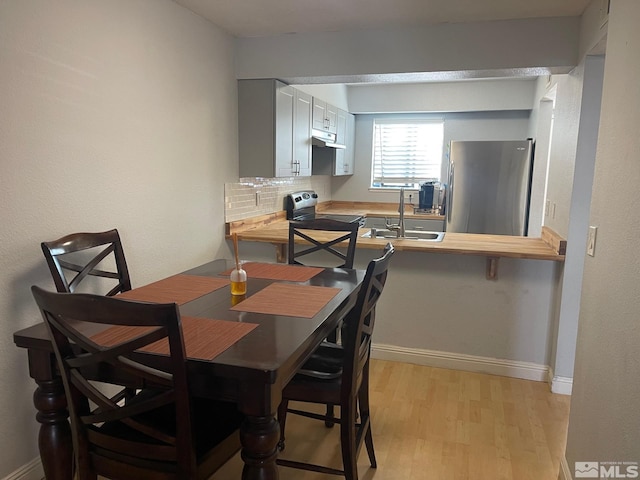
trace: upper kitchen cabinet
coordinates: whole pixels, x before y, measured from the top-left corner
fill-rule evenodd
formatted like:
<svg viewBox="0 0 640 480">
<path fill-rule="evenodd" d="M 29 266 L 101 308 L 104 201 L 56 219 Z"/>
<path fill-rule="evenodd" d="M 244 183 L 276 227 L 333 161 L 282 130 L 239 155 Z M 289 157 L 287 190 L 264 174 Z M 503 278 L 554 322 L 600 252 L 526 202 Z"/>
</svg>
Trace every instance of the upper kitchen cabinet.
<svg viewBox="0 0 640 480">
<path fill-rule="evenodd" d="M 238 85 L 239 167 L 240 177 L 273 177 L 306 176 L 311 175 L 311 131 L 312 97 L 275 79 L 239 80 Z"/>
<path fill-rule="evenodd" d="M 294 88 L 295 94 L 293 132 L 293 155 L 294 175 L 305 176 L 310 176 L 312 173 L 312 108 L 313 96 Z"/>
<path fill-rule="evenodd" d="M 335 176 L 352 175 L 354 171 L 355 147 L 355 116 L 343 110 L 338 109 L 337 114 L 337 122 L 336 143 L 346 145 L 345 149 L 336 149 L 334 159 L 332 174 Z"/>
<path fill-rule="evenodd" d="M 334 106 L 324 101 L 314 97 L 313 100 L 313 129 L 327 131 L 331 133 L 337 133 L 337 113 L 338 109 Z"/>
</svg>

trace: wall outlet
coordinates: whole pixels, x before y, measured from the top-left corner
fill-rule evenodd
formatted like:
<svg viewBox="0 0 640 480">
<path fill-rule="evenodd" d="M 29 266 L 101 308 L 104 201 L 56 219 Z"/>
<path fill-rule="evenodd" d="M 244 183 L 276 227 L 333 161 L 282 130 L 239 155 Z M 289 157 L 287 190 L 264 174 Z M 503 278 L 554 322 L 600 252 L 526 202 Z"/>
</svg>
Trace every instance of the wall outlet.
<svg viewBox="0 0 640 480">
<path fill-rule="evenodd" d="M 554 201 L 551 205 L 551 215 L 552 219 L 555 219 L 556 215 L 556 204 Z"/>
<path fill-rule="evenodd" d="M 545 205 L 545 216 L 547 216 L 548 218 L 550 211 L 550 200 L 547 199 Z"/>
<path fill-rule="evenodd" d="M 595 253 L 595 247 L 597 230 L 597 226 L 591 226 L 590 225 L 588 234 L 587 253 L 588 255 L 593 257 Z"/>
</svg>

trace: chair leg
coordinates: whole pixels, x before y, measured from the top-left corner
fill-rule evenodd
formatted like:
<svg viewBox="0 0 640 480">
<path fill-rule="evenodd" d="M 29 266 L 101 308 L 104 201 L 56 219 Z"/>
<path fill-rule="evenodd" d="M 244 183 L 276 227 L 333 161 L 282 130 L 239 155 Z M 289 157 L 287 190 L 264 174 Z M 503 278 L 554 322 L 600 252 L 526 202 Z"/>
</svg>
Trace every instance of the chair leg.
<svg viewBox="0 0 640 480">
<path fill-rule="evenodd" d="M 282 452 L 285 448 L 285 426 L 287 414 L 288 404 L 288 400 L 283 399 L 279 405 L 277 414 L 278 420 L 280 427 L 280 438 L 278 444 L 278 450 Z"/>
<path fill-rule="evenodd" d="M 334 405 L 335 404 L 326 404 L 326 416 L 325 425 L 327 428 L 331 428 L 334 426 L 335 422 L 336 421 L 330 420 L 335 418 Z"/>
<path fill-rule="evenodd" d="M 369 398 L 369 366 L 368 362 L 363 371 L 363 377 L 361 387 L 358 393 L 359 402 L 360 420 L 361 424 L 368 424 L 365 434 L 365 443 L 370 462 L 371 467 L 377 468 L 377 464 L 374 451 L 370 413 Z"/>
<path fill-rule="evenodd" d="M 345 480 L 358 480 L 356 452 L 357 454 L 356 439 L 356 430 L 355 426 L 356 418 L 356 410 L 357 402 L 355 398 L 349 402 L 349 405 L 343 405 L 341 408 L 341 447 Z"/>
</svg>

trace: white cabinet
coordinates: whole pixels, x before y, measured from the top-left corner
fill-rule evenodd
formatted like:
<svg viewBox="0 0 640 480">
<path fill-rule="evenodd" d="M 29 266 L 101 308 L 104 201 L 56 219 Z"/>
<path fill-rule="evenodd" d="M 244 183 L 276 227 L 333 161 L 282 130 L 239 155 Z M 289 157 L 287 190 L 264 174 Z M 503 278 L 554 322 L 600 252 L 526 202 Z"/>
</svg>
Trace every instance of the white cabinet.
<svg viewBox="0 0 640 480">
<path fill-rule="evenodd" d="M 275 79 L 258 80 L 238 80 L 239 177 L 284 177 L 300 175 L 311 175 L 311 97 Z"/>
<path fill-rule="evenodd" d="M 336 142 L 345 145 L 346 149 L 337 149 L 335 153 L 332 175 L 337 176 L 348 175 L 352 175 L 354 170 L 355 148 L 354 149 L 355 139 L 355 116 L 343 110 L 337 109 L 337 129 Z"/>
<path fill-rule="evenodd" d="M 320 130 L 327 131 L 331 133 L 337 133 L 337 108 L 334 106 L 314 97 L 313 100 L 313 128 Z"/>
</svg>

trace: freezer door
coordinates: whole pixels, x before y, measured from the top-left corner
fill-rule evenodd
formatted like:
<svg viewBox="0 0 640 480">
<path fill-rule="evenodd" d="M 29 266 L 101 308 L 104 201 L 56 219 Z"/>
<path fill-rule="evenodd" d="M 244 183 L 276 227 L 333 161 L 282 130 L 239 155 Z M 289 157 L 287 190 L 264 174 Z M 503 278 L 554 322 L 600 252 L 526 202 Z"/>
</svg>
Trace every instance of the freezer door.
<svg viewBox="0 0 640 480">
<path fill-rule="evenodd" d="M 455 232 L 514 235 L 526 235 L 527 229 L 532 167 L 532 140 L 524 141 L 452 141 L 450 147 L 448 210 L 447 214 L 446 231 Z"/>
</svg>

